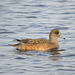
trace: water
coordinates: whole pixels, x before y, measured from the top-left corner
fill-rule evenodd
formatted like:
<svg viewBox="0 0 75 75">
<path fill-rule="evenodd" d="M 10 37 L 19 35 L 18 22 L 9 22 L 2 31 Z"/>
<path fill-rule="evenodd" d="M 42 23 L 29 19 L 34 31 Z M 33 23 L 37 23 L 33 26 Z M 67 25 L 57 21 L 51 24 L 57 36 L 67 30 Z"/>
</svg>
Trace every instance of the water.
<svg viewBox="0 0 75 75">
<path fill-rule="evenodd" d="M 67 75 L 75 75 L 75 44 L 74 46 L 75 40 L 75 0 L 0 0 L 0 75 Z M 59 44 L 60 46 L 59 51 L 45 52 L 34 51 L 26 52 L 20 52 L 14 48 L 9 46 L 8 45 L 8 44 L 13 43 L 18 43 L 14 41 L 11 41 L 17 38 L 18 39 L 35 38 L 43 38 L 48 39 L 49 32 L 54 28 L 58 28 L 61 32 L 63 37 L 67 38 L 65 39 L 67 40 L 59 39 L 58 38 Z"/>
</svg>

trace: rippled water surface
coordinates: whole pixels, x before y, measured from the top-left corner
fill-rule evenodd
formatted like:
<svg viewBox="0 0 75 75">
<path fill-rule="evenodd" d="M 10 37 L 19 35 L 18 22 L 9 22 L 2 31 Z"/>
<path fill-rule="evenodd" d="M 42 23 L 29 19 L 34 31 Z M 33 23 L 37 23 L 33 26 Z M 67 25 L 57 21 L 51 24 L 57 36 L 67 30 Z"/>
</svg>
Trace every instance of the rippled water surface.
<svg viewBox="0 0 75 75">
<path fill-rule="evenodd" d="M 0 0 L 0 75 L 67 75 L 75 75 L 75 38 L 75 0 Z M 61 39 L 58 39 L 60 47 L 58 51 L 46 52 L 33 51 L 27 52 L 21 52 L 12 47 L 8 46 L 8 44 L 13 43 L 18 43 L 14 41 L 13 40 L 17 38 L 19 39 L 34 38 L 43 38 L 48 39 L 49 32 L 54 28 L 58 28 L 61 31 L 62 35 L 62 36 L 66 38 L 65 40 Z"/>
</svg>

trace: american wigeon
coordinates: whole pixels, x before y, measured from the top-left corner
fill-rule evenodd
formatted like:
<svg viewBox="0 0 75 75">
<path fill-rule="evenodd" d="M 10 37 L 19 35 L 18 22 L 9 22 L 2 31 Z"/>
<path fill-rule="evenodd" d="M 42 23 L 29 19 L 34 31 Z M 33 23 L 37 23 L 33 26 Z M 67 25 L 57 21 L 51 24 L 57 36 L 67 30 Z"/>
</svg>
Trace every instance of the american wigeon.
<svg viewBox="0 0 75 75">
<path fill-rule="evenodd" d="M 49 36 L 49 40 L 45 39 L 21 39 L 23 40 L 15 39 L 20 42 L 18 44 L 10 45 L 13 46 L 22 51 L 26 51 L 24 52 L 29 51 L 33 51 L 31 50 L 40 51 L 47 51 L 59 48 L 58 40 L 56 39 L 61 38 L 66 39 L 62 37 L 60 31 L 58 29 L 54 29 L 50 32 Z"/>
</svg>

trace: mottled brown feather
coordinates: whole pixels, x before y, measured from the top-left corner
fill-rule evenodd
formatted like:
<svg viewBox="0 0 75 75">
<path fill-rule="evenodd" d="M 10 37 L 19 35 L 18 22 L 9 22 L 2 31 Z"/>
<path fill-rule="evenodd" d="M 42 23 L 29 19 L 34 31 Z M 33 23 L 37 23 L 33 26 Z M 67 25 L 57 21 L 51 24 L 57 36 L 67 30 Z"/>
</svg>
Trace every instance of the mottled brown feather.
<svg viewBox="0 0 75 75">
<path fill-rule="evenodd" d="M 18 40 L 21 42 L 26 44 L 27 43 L 31 43 L 36 44 L 49 42 L 49 40 L 43 39 L 25 39 L 21 40 Z"/>
<path fill-rule="evenodd" d="M 28 43 L 26 44 L 22 44 L 17 46 L 17 48 L 21 50 L 22 51 L 29 51 L 33 50 L 38 51 L 47 51 L 55 48 L 59 48 L 58 47 L 56 44 L 52 43 L 51 44 L 49 43 L 40 43 L 38 44 Z"/>
</svg>

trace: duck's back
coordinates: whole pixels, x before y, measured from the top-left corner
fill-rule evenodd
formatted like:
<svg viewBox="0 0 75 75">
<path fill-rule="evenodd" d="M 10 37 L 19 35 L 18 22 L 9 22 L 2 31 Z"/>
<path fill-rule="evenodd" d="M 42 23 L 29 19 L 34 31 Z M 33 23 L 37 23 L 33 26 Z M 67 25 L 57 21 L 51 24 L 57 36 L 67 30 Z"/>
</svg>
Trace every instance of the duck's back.
<svg viewBox="0 0 75 75">
<path fill-rule="evenodd" d="M 23 40 L 16 39 L 16 40 L 25 44 L 30 43 L 35 44 L 44 43 L 48 43 L 49 41 L 50 40 L 42 39 L 21 39 Z"/>
</svg>

